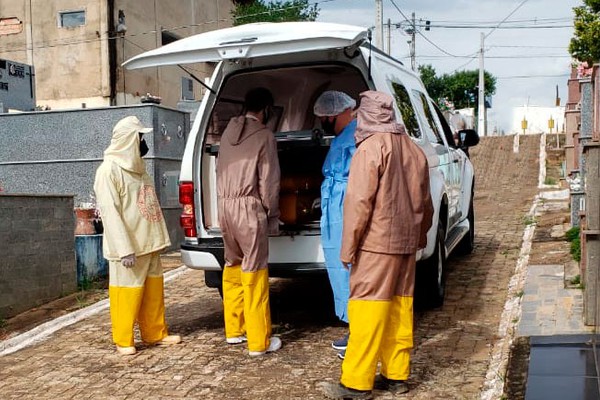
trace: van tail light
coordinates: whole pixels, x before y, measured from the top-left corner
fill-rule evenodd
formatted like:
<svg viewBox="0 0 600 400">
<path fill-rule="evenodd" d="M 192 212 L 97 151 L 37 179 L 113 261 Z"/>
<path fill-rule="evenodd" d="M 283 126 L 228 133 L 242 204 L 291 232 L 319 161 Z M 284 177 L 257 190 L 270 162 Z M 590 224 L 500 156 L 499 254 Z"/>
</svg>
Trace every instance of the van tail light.
<svg viewBox="0 0 600 400">
<path fill-rule="evenodd" d="M 194 200 L 194 184 L 191 182 L 180 182 L 179 187 L 179 201 L 183 208 L 180 218 L 180 226 L 183 228 L 185 237 L 197 237 Z"/>
</svg>

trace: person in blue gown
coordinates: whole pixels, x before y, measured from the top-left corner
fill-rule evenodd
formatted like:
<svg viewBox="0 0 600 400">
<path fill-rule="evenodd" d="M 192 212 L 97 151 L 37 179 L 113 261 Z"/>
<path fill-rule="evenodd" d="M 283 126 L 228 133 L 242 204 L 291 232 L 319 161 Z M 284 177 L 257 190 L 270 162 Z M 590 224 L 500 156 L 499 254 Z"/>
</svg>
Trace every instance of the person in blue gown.
<svg viewBox="0 0 600 400">
<path fill-rule="evenodd" d="M 354 113 L 356 101 L 345 93 L 333 90 L 322 93 L 316 101 L 314 107 L 314 114 L 320 118 L 321 125 L 326 135 L 336 135 L 332 141 L 322 169 L 324 180 L 321 187 L 321 205 L 322 215 L 320 223 L 321 227 L 321 238 L 328 275 L 333 293 L 336 315 L 341 321 L 348 323 L 347 307 L 349 295 L 349 283 L 350 271 L 344 268 L 340 259 L 342 235 L 343 206 L 351 160 L 356 148 L 354 134 L 357 122 Z M 338 357 L 343 359 L 348 340 L 348 335 L 332 342 L 332 347 L 339 351 Z"/>
</svg>

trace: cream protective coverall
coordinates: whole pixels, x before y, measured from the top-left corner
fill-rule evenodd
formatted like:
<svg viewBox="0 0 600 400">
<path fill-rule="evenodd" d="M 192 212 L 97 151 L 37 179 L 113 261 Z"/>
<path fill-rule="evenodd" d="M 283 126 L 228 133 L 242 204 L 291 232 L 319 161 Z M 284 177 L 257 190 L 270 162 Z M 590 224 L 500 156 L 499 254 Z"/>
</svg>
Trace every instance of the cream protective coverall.
<svg viewBox="0 0 600 400">
<path fill-rule="evenodd" d="M 103 255 L 109 262 L 109 295 L 113 340 L 118 347 L 130 347 L 134 345 L 134 325 L 137 319 L 143 341 L 147 343 L 155 343 L 168 336 L 164 312 L 163 276 L 159 253 L 171 244 L 168 233 L 152 180 L 147 173 L 145 163 L 140 154 L 140 130 L 143 126 L 136 117 L 126 117 L 115 125 L 110 145 L 104 153 L 104 160 L 96 172 L 94 188 L 104 227 L 103 244 Z M 122 265 L 120 259 L 134 253 L 136 257 L 135 265 L 129 268 Z"/>
<path fill-rule="evenodd" d="M 225 266 L 223 272 L 223 299 L 226 338 L 234 338 L 246 334 L 249 352 L 263 352 L 270 346 L 271 322 L 269 301 L 268 268 L 268 233 L 276 234 L 278 230 L 279 209 L 280 172 L 276 142 L 273 133 L 263 124 L 249 116 L 238 116 L 230 121 L 221 138 L 217 167 L 218 214 L 224 243 Z"/>
<path fill-rule="evenodd" d="M 378 361 L 381 361 L 381 372 L 387 379 L 406 380 L 409 374 L 410 350 L 413 346 L 413 301 L 416 251 L 426 246 L 426 235 L 432 223 L 433 207 L 430 195 L 428 163 L 426 157 L 419 147 L 406 135 L 404 126 L 396 123 L 391 97 L 383 92 L 368 91 L 361 94 L 356 134 L 357 150 L 352 160 L 344 206 L 343 231 L 341 258 L 345 264 L 352 264 L 348 310 L 350 334 L 342 369 L 341 383 L 347 387 L 358 390 L 372 390 Z"/>
</svg>

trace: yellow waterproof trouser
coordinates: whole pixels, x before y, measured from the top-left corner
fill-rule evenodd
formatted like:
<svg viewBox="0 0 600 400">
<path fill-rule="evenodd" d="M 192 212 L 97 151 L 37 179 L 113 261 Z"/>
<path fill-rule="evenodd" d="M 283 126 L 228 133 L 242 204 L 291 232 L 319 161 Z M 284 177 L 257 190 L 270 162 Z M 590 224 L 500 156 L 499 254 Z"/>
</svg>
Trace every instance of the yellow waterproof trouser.
<svg viewBox="0 0 600 400">
<path fill-rule="evenodd" d="M 265 267 L 254 272 L 241 272 L 241 278 L 243 289 L 244 314 L 246 330 L 246 334 L 248 342 L 248 350 L 252 352 L 261 352 L 266 350 L 270 344 L 271 328 L 271 319 L 269 299 L 269 292 L 268 271 Z"/>
<path fill-rule="evenodd" d="M 379 351 L 386 328 L 387 318 L 391 305 L 391 301 L 377 300 L 354 300 L 350 299 L 348 305 L 349 328 L 350 332 L 348 344 L 342 367 L 341 383 L 347 387 L 358 390 L 372 390 L 379 356 Z"/>
<path fill-rule="evenodd" d="M 410 350 L 413 344 L 412 337 L 412 297 L 394 296 L 392 301 L 380 300 L 349 300 L 348 307 L 350 326 L 350 335 L 345 357 L 342 367 L 341 383 L 347 387 L 359 390 L 372 390 L 378 361 L 382 360 L 382 374 L 388 378 L 399 380 L 406 380 L 409 374 Z"/>
<path fill-rule="evenodd" d="M 413 347 L 413 297 L 405 296 L 393 296 L 386 329 L 381 346 L 381 373 L 387 378 L 395 380 L 407 380 L 410 373 L 410 351 Z"/>
<path fill-rule="evenodd" d="M 241 270 L 241 264 L 234 266 L 226 266 L 223 271 L 223 277 L 222 286 L 224 311 L 225 333 L 226 338 L 232 338 L 244 335 L 246 331 L 244 316 L 244 290 L 242 285 Z"/>
<path fill-rule="evenodd" d="M 156 343 L 168 335 L 165 316 L 162 268 L 158 252 L 143 256 L 138 257 L 134 266 L 130 268 L 123 267 L 119 261 L 109 261 L 109 299 L 113 338 L 114 343 L 121 347 L 127 347 L 134 346 L 134 325 L 137 320 L 142 338 L 145 343 Z"/>
</svg>

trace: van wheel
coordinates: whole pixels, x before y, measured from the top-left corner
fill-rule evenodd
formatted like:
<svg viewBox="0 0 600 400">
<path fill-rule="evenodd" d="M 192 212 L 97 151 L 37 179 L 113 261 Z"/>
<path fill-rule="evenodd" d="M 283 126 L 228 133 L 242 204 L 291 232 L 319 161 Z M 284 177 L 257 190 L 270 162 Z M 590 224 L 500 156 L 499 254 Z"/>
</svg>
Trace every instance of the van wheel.
<svg viewBox="0 0 600 400">
<path fill-rule="evenodd" d="M 223 299 L 222 284 L 223 275 L 222 271 L 204 271 L 205 275 L 205 282 L 206 286 L 212 288 L 216 288 L 220 295 Z"/>
<path fill-rule="evenodd" d="M 456 250 L 458 255 L 464 255 L 471 254 L 474 249 L 475 227 L 475 221 L 473 201 L 473 195 L 471 197 L 467 219 L 468 217 L 469 224 L 469 230 L 461 240 L 458 244 Z"/>
<path fill-rule="evenodd" d="M 417 265 L 415 289 L 417 301 L 421 308 L 434 308 L 441 307 L 444 301 L 446 276 L 445 263 L 446 258 L 445 249 L 445 232 L 441 223 L 439 223 L 436 238 L 436 245 L 433 253 L 431 257 L 421 262 Z"/>
</svg>

